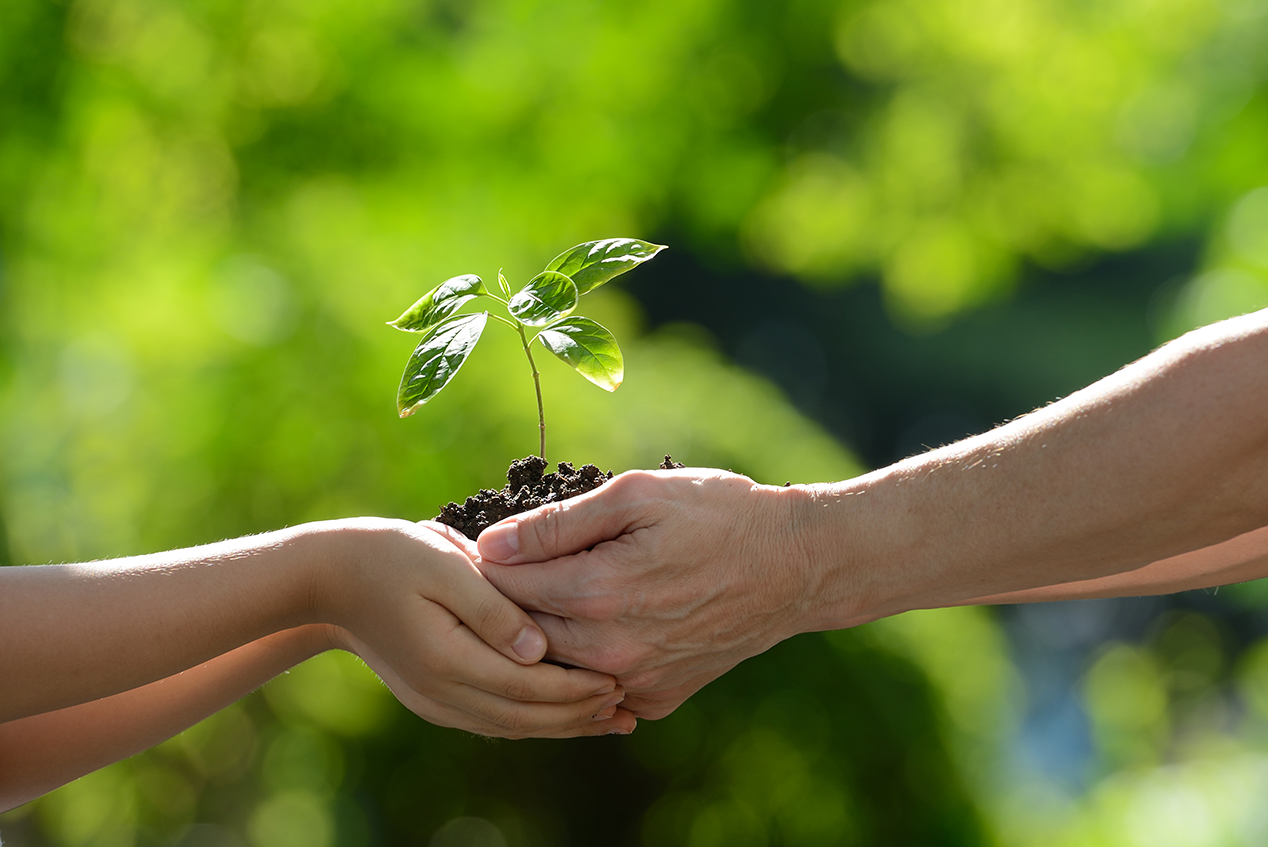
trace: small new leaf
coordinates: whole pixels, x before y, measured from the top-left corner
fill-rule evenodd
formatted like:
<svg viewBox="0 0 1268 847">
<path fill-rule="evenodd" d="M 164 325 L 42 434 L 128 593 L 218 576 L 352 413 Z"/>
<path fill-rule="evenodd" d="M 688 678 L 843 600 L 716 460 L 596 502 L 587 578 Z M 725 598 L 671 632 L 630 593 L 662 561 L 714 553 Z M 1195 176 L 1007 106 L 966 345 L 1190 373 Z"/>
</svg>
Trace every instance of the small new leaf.
<svg viewBox="0 0 1268 847">
<path fill-rule="evenodd" d="M 566 275 L 555 271 L 545 271 L 535 277 L 509 301 L 508 309 L 512 315 L 524 324 L 531 326 L 543 326 L 567 315 L 576 307 L 579 294 L 573 280 Z"/>
<path fill-rule="evenodd" d="M 666 247 L 635 239 L 623 238 L 614 238 L 580 244 L 560 254 L 546 266 L 546 271 L 556 271 L 571 277 L 580 296 L 621 274 L 652 258 Z"/>
<path fill-rule="evenodd" d="M 477 314 L 458 316 L 437 325 L 423 337 L 408 361 L 398 391 L 398 414 L 403 418 L 412 414 L 447 385 L 470 355 L 479 339 L 488 319 L 488 312 L 482 312 Z"/>
<path fill-rule="evenodd" d="M 539 455 L 545 456 L 545 422 L 539 373 L 531 351 L 528 327 L 539 328 L 536 336 L 547 350 L 580 373 L 585 379 L 608 391 L 614 391 L 623 381 L 623 356 L 611 332 L 591 319 L 572 314 L 581 296 L 656 256 L 666 247 L 631 238 L 611 238 L 579 244 L 554 258 L 541 273 L 513 295 L 502 270 L 498 271 L 496 289 L 486 288 L 480 278 L 470 274 L 452 278 L 431 291 L 389 325 L 405 331 L 424 333 L 407 365 L 398 390 L 398 410 L 401 417 L 409 416 L 443 389 L 452 380 L 476 346 L 491 314 L 455 314 L 463 305 L 483 295 L 506 305 L 508 318 L 493 317 L 510 327 L 519 337 L 530 364 L 537 396 L 539 432 Z"/>
<path fill-rule="evenodd" d="M 421 298 L 396 320 L 389 322 L 390 325 L 403 331 L 416 332 L 425 332 L 451 315 L 463 305 L 486 291 L 479 276 L 468 274 L 449 279 Z"/>
<path fill-rule="evenodd" d="M 593 320 L 575 315 L 550 325 L 537 336 L 546 348 L 592 383 L 610 392 L 615 391 L 623 380 L 623 356 L 611 332 Z"/>
</svg>

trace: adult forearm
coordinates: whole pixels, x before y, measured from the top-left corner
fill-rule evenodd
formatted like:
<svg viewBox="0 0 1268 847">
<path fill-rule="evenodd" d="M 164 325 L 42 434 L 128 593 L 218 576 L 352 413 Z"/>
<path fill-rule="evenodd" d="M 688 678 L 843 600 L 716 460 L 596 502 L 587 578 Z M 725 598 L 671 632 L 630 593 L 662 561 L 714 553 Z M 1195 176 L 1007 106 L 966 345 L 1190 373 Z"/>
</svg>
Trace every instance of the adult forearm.
<svg viewBox="0 0 1268 847">
<path fill-rule="evenodd" d="M 1167 594 L 1190 590 L 1205 589 L 1268 577 L 1268 526 L 1233 538 L 1221 543 L 1153 562 L 1139 568 L 1089 580 L 1083 580 L 964 600 L 964 605 L 992 605 Z"/>
<path fill-rule="evenodd" d="M 7 568 L 0 570 L 0 629 L 6 648 L 0 652 L 0 722 L 99 699 L 162 679 L 278 631 L 306 623 L 313 554 L 301 528 L 178 551 L 86 564 Z"/>
<path fill-rule="evenodd" d="M 971 599 L 1105 577 L 1222 542 L 1268 524 L 1268 312 L 1261 312 L 1194 332 L 1074 395 L 990 432 L 845 483 L 807 487 L 799 513 L 807 543 L 807 567 L 824 599 L 808 628 L 830 628 L 914 608 L 959 604 Z"/>
<path fill-rule="evenodd" d="M 332 646 L 326 627 L 313 625 L 278 632 L 172 676 L 138 688 L 82 704 L 0 724 L 0 811 L 10 809 L 94 770 L 137 753 L 171 737 L 239 699 L 283 671 Z"/>
<path fill-rule="evenodd" d="M 990 432 L 843 483 L 775 488 L 723 471 L 700 469 L 625 473 L 593 492 L 502 521 L 480 535 L 481 569 L 504 595 L 539 614 L 555 660 L 614 673 L 626 688 L 628 708 L 643 717 L 662 717 L 693 692 L 734 665 L 801 631 L 844 628 L 891 614 L 1111 576 L 1225 541 L 1268 525 L 1268 315 L 1267 311 L 1196 332 L 1072 396 Z"/>
</svg>

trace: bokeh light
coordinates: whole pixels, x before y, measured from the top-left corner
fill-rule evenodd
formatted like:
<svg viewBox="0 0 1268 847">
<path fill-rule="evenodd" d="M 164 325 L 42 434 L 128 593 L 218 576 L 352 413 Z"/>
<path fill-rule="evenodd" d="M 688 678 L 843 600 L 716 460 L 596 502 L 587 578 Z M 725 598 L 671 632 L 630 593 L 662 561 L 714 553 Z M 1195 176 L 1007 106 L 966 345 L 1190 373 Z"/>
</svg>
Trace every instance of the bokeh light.
<svg viewBox="0 0 1268 847">
<path fill-rule="evenodd" d="M 1100 376 L 1193 327 L 1268 305 L 1268 51 L 1268 7 L 1260 0 L 795 0 L 653 0 L 643 3 L 415 0 L 9 0 L 0 18 L 0 564 L 120 557 L 345 515 L 432 516 L 444 502 L 499 483 L 508 461 L 536 449 L 536 408 L 512 335 L 493 331 L 446 393 L 408 421 L 397 420 L 392 397 L 411 342 L 383 325 L 434 284 L 462 272 L 523 283 L 561 249 L 588 239 L 631 235 L 671 245 L 656 263 L 588 297 L 586 312 L 614 331 L 626 352 L 627 382 L 611 396 L 544 362 L 548 457 L 622 469 L 655 466 L 663 457 L 745 473 L 766 484 L 835 480 L 1016 416 Z M 74 846 L 625 845 L 1007 844 L 1022 847 L 1263 844 L 1268 773 L 1268 594 L 1254 586 L 1169 600 L 910 613 L 848 632 L 801 636 L 739 666 L 662 722 L 645 722 L 628 740 L 492 743 L 418 722 L 355 658 L 324 654 L 170 741 L 0 817 L 6 844 Z"/>
</svg>

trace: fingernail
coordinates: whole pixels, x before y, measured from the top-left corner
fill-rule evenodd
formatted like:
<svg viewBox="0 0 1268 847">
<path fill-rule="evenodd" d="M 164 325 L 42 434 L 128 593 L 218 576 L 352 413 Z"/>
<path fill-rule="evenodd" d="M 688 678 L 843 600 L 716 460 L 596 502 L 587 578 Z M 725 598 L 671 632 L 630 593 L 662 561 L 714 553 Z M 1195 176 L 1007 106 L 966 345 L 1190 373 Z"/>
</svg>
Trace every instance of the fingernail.
<svg viewBox="0 0 1268 847">
<path fill-rule="evenodd" d="M 615 713 L 615 708 L 609 713 L 600 712 L 592 716 L 593 722 L 597 722 L 611 719 Z"/>
<path fill-rule="evenodd" d="M 522 659 L 527 662 L 536 662 L 544 655 L 546 648 L 545 636 L 535 626 L 526 626 L 519 634 L 512 646 L 513 651 Z"/>
<path fill-rule="evenodd" d="M 517 554 L 519 549 L 517 524 L 512 522 L 496 525 L 485 530 L 478 538 L 478 548 L 482 558 L 494 561 L 503 561 L 512 557 Z"/>
<path fill-rule="evenodd" d="M 619 728 L 611 730 L 606 735 L 626 735 L 630 734 L 629 730 Z"/>
<path fill-rule="evenodd" d="M 623 694 L 618 693 L 604 701 L 603 708 L 607 708 L 615 706 L 621 703 L 625 699 Z"/>
</svg>

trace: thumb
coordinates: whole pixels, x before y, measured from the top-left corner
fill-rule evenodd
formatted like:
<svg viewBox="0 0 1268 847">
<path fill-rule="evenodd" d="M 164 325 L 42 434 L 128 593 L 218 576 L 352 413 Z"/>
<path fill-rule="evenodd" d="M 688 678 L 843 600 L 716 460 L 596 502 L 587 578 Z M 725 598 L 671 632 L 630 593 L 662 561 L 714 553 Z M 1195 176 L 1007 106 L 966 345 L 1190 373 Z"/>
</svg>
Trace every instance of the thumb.
<svg viewBox="0 0 1268 847">
<path fill-rule="evenodd" d="M 546 653 L 547 640 L 542 630 L 526 612 L 502 594 L 477 571 L 473 565 L 467 562 L 467 567 L 453 571 L 457 579 L 450 579 L 434 599 L 446 608 L 489 646 L 521 664 L 532 664 L 541 660 Z"/>
<path fill-rule="evenodd" d="M 478 538 L 478 550 L 482 559 L 501 564 L 515 564 L 546 561 L 589 549 L 600 543 L 617 538 L 627 530 L 631 501 L 629 497 L 627 478 L 638 471 L 616 477 L 597 489 L 575 498 L 545 505 L 531 511 L 505 519 L 485 529 Z"/>
</svg>

